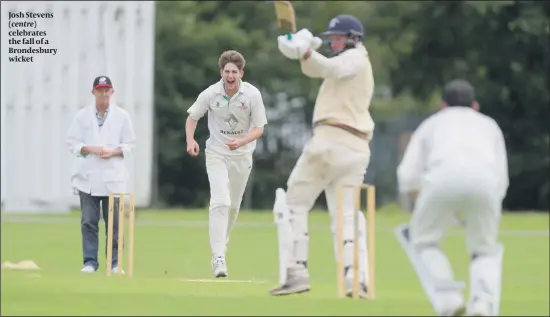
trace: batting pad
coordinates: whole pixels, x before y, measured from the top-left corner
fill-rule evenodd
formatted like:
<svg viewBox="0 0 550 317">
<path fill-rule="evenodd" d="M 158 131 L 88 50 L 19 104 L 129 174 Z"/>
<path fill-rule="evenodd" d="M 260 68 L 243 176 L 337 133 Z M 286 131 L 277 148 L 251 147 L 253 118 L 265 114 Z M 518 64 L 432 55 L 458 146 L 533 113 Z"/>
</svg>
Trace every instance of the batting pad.
<svg viewBox="0 0 550 317">
<path fill-rule="evenodd" d="M 499 243 L 497 257 L 499 265 L 498 270 L 499 268 L 499 276 L 498 281 L 496 285 L 496 290 L 494 294 L 493 303 L 493 316 L 499 316 L 500 311 L 501 293 L 502 285 L 503 265 L 504 245 L 500 244 Z"/>
<path fill-rule="evenodd" d="M 472 297 L 478 297 L 482 298 L 486 301 L 490 301 L 492 309 L 491 316 L 498 316 L 499 314 L 501 297 L 501 286 L 503 266 L 503 262 L 504 246 L 499 243 L 495 255 L 486 255 L 473 260 L 470 265 L 470 292 Z"/>
<path fill-rule="evenodd" d="M 361 210 L 357 210 L 358 217 L 359 223 L 359 241 L 353 241 L 359 244 L 359 260 L 360 268 L 359 272 L 360 276 L 360 281 L 368 286 L 370 285 L 369 276 L 368 272 L 369 272 L 368 260 L 367 239 L 367 224 L 366 219 L 364 214 Z"/>
<path fill-rule="evenodd" d="M 462 291 L 467 285 L 463 282 L 452 282 L 443 284 L 435 282 L 431 274 L 423 263 L 420 257 L 412 247 L 409 241 L 409 235 L 408 237 L 409 228 L 408 224 L 402 224 L 394 229 L 394 232 L 399 243 L 405 252 L 415 271 L 425 292 L 429 298 L 429 299 L 435 312 L 439 311 L 437 292 L 439 290 L 455 290 L 458 292 Z"/>
<path fill-rule="evenodd" d="M 359 263 L 360 267 L 359 271 L 360 277 L 360 282 L 368 286 L 370 285 L 369 274 L 369 258 L 367 246 L 367 224 L 366 219 L 364 214 L 361 210 L 357 210 L 359 223 L 359 241 L 356 242 L 359 244 Z M 345 266 L 349 266 L 353 264 L 353 244 L 348 244 L 344 247 L 344 251 L 343 253 L 344 257 L 343 261 Z M 333 240 L 334 256 L 336 261 L 338 261 L 337 246 L 338 243 L 337 236 L 332 228 Z M 346 252 L 346 248 L 348 248 L 350 252 Z M 333 224 L 333 228 L 337 225 Z M 352 270 L 351 272 L 347 274 L 351 274 Z"/>
<path fill-rule="evenodd" d="M 274 221 L 277 227 L 279 264 L 279 284 L 285 284 L 287 276 L 287 269 L 290 258 L 290 253 L 292 250 L 292 245 L 293 241 L 292 230 L 290 222 L 290 212 L 286 202 L 286 194 L 283 188 L 277 188 L 275 202 L 273 209 L 274 217 Z"/>
</svg>

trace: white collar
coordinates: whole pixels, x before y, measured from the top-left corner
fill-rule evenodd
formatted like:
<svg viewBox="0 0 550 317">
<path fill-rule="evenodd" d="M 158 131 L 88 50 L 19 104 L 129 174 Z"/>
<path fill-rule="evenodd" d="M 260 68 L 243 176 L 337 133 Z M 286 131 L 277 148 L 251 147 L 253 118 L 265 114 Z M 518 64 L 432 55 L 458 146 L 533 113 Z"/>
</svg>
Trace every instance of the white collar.
<svg viewBox="0 0 550 317">
<path fill-rule="evenodd" d="M 222 96 L 227 97 L 227 94 L 224 87 L 224 82 L 222 77 L 218 83 L 219 87 L 218 91 Z M 234 96 L 238 96 L 237 95 L 242 93 L 243 95 L 245 92 L 244 83 L 241 78 L 239 81 L 238 88 L 238 89 Z"/>
</svg>

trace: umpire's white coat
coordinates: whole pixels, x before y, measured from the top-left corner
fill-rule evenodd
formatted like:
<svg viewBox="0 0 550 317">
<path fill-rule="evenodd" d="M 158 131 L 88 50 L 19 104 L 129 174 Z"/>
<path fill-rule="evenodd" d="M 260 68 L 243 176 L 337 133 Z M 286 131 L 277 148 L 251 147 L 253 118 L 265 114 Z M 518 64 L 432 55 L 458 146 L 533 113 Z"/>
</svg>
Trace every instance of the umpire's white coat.
<svg viewBox="0 0 550 317">
<path fill-rule="evenodd" d="M 128 158 L 135 145 L 135 135 L 132 123 L 128 112 L 114 104 L 109 105 L 107 117 L 100 128 L 96 116 L 96 106 L 93 104 L 78 111 L 70 127 L 67 138 L 67 144 L 71 153 L 76 156 L 71 175 L 71 181 L 73 188 L 95 196 L 107 196 L 111 193 L 120 193 L 127 192 L 129 175 L 124 159 Z M 79 153 L 84 145 L 91 146 L 102 146 L 110 148 L 121 148 L 124 157 L 114 157 L 103 159 L 91 154 L 84 156 Z"/>
<path fill-rule="evenodd" d="M 411 242 L 417 246 L 437 244 L 441 239 L 454 213 L 465 212 L 467 220 L 467 245 L 471 253 L 490 253 L 496 247 L 502 202 L 508 187 L 508 169 L 506 149 L 502 131 L 494 120 L 471 108 L 461 107 L 448 107 L 436 113 L 423 122 L 413 134 L 397 172 L 400 192 L 419 192 L 411 222 Z"/>
</svg>

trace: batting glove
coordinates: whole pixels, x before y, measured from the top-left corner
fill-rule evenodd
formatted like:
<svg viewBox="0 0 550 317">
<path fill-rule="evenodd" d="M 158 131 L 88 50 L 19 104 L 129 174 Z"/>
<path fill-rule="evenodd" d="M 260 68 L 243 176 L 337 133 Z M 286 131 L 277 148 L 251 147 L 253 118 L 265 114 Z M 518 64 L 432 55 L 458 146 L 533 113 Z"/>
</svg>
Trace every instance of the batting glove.
<svg viewBox="0 0 550 317">
<path fill-rule="evenodd" d="M 277 38 L 278 42 L 278 48 L 281 53 L 286 57 L 290 59 L 295 60 L 301 59 L 310 47 L 310 43 L 305 41 L 298 37 L 293 37 L 289 40 L 286 35 L 282 35 Z"/>
<path fill-rule="evenodd" d="M 323 42 L 321 38 L 317 37 L 314 37 L 312 33 L 307 29 L 304 28 L 299 31 L 295 34 L 294 33 L 293 37 L 297 37 L 309 43 L 311 49 L 316 50 L 320 48 Z"/>
</svg>

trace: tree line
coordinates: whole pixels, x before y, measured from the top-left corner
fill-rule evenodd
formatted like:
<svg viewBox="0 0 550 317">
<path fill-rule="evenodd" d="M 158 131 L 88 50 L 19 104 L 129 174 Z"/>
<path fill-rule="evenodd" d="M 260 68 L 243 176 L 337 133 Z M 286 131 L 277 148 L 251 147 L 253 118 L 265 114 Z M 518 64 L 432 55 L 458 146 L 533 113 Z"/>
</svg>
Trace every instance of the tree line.
<svg viewBox="0 0 550 317">
<path fill-rule="evenodd" d="M 462 77 L 473 83 L 483 112 L 496 120 L 504 132 L 507 145 L 510 173 L 510 187 L 504 203 L 506 210 L 548 210 L 550 197 L 548 174 L 550 159 L 548 70 L 549 66 L 550 4 L 543 1 L 486 1 L 358 2 L 352 1 L 294 2 L 298 28 L 308 28 L 315 34 L 325 30 L 330 19 L 337 14 L 345 13 L 357 16 L 365 26 L 367 48 L 372 62 L 377 90 L 371 106 L 375 121 L 398 114 L 410 109 L 428 115 L 438 109 L 440 92 L 444 83 L 453 78 Z M 320 80 L 304 77 L 296 63 L 284 58 L 277 50 L 276 37 L 281 34 L 276 24 L 272 2 L 244 1 L 156 2 L 155 95 L 156 205 L 205 207 L 210 196 L 203 155 L 193 159 L 185 153 L 185 126 L 186 110 L 200 92 L 219 78 L 217 59 L 224 50 L 233 49 L 240 51 L 247 60 L 244 79 L 261 89 L 266 107 L 273 114 L 266 132 L 274 146 L 264 148 L 255 158 L 254 176 L 258 181 L 248 184 L 253 187 L 252 208 L 272 208 L 275 188 L 283 186 L 297 158 L 296 150 L 288 139 L 293 135 L 280 135 L 275 132 L 292 118 L 297 124 L 310 125 L 313 107 Z M 206 118 L 200 121 L 196 134 L 202 148 L 208 135 Z M 388 88 L 391 92 L 391 98 L 380 97 Z"/>
</svg>

